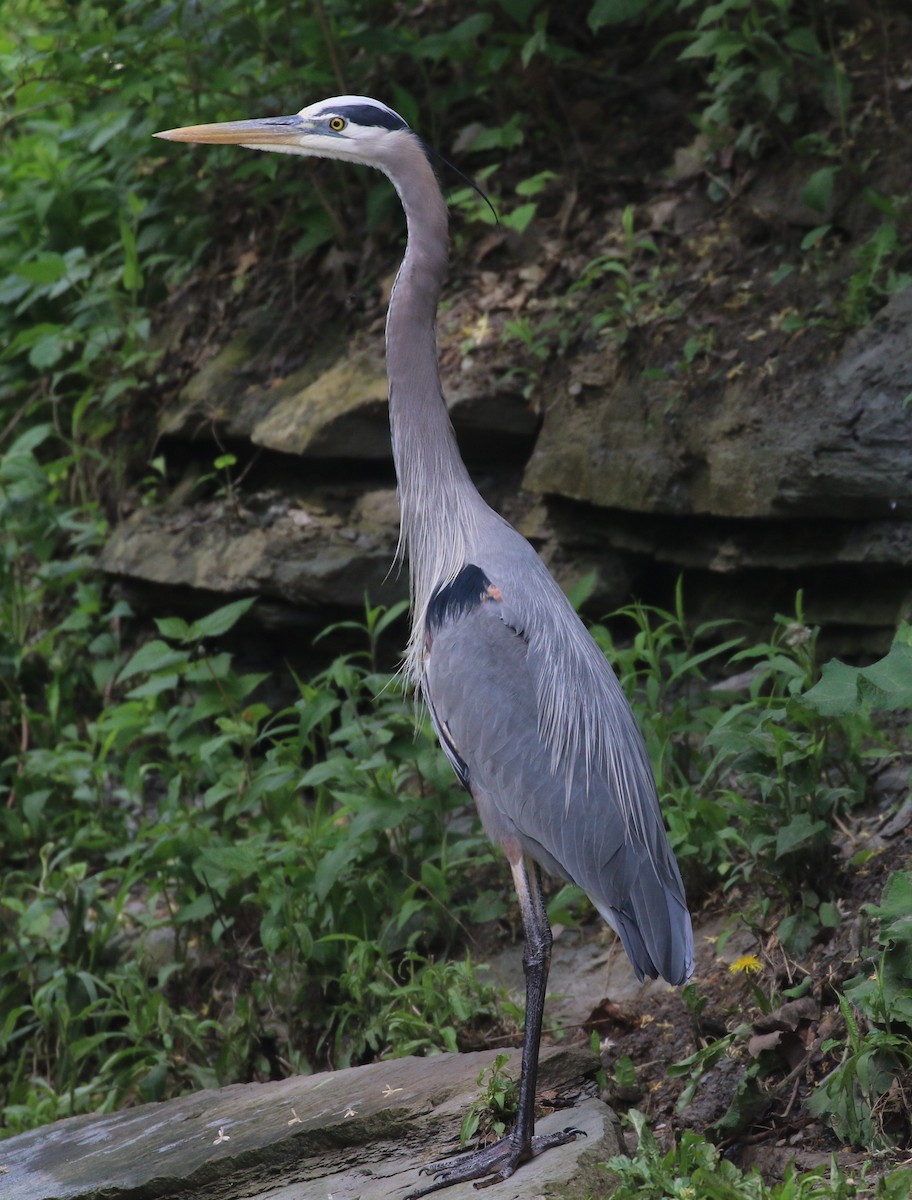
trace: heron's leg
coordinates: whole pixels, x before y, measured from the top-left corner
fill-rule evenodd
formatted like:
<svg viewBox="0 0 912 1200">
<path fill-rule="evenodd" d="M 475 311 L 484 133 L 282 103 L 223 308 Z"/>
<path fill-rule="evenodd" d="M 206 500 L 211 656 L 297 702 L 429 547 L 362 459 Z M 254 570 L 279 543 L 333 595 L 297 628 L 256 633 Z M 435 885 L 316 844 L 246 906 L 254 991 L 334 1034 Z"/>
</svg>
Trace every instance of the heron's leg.
<svg viewBox="0 0 912 1200">
<path fill-rule="evenodd" d="M 550 969 L 553 938 L 545 907 L 540 868 L 536 862 L 532 864 L 531 881 L 524 856 L 520 856 L 511 866 L 524 928 L 523 966 L 526 986 L 524 1035 L 522 1052 L 517 1118 L 512 1137 L 525 1151 L 530 1147 L 534 1129 L 534 1111 L 541 1036 L 547 981 Z"/>
<path fill-rule="evenodd" d="M 423 1169 L 434 1176 L 433 1183 L 409 1193 L 404 1200 L 414 1200 L 459 1182 L 477 1180 L 475 1187 L 485 1187 L 508 1178 L 518 1166 L 548 1149 L 574 1140 L 581 1132 L 571 1127 L 553 1134 L 536 1136 L 534 1132 L 534 1115 L 540 1044 L 546 989 L 551 957 L 552 933 L 546 914 L 540 870 L 537 864 L 533 864 L 531 880 L 522 853 L 509 856 L 524 927 L 523 965 L 526 983 L 525 1024 L 522 1051 L 517 1118 L 513 1129 L 507 1137 L 476 1152 L 458 1155 Z"/>
</svg>

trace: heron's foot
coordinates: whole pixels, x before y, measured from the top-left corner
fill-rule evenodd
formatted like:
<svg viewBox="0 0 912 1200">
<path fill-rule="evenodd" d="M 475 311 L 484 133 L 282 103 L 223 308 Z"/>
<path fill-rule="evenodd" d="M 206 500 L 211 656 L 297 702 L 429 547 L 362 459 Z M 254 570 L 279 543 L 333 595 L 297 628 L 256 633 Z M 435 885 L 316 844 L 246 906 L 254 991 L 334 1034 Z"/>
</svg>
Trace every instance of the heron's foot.
<svg viewBox="0 0 912 1200">
<path fill-rule="evenodd" d="M 554 1147 L 568 1143 L 585 1134 L 582 1130 L 569 1127 L 555 1133 L 533 1136 L 530 1145 L 526 1146 L 509 1136 L 480 1150 L 454 1156 L 437 1162 L 422 1169 L 421 1173 L 433 1175 L 433 1182 L 408 1194 L 403 1200 L 415 1200 L 457 1183 L 474 1180 L 476 1188 L 487 1187 L 506 1179 L 523 1163 Z"/>
</svg>

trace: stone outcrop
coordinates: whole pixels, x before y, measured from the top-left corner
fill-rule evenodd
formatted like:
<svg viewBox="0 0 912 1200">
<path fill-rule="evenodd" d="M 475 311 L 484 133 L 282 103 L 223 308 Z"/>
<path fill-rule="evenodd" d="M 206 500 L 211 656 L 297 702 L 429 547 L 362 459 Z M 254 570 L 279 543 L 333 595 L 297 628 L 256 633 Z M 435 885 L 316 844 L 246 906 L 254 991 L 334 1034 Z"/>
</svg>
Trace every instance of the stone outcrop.
<svg viewBox="0 0 912 1200">
<path fill-rule="evenodd" d="M 113 1114 L 73 1117 L 6 1140 L 0 1147 L 0 1193 L 21 1200 L 86 1200 L 103 1195 L 109 1200 L 142 1200 L 179 1196 L 186 1200 L 327 1200 L 397 1200 L 422 1182 L 421 1168 L 457 1151 L 462 1115 L 479 1097 L 478 1074 L 492 1065 L 496 1053 L 487 1052 L 398 1059 L 335 1072 L 201 1091 L 170 1102 L 142 1105 Z M 548 1096 L 556 1109 L 536 1122 L 541 1133 L 573 1126 L 586 1134 L 525 1166 L 496 1188 L 499 1200 L 569 1199 L 585 1195 L 601 1200 L 611 1195 L 610 1178 L 599 1164 L 622 1151 L 614 1113 L 597 1098 L 593 1077 L 600 1060 L 588 1052 L 571 1046 L 543 1051 L 538 1094 Z M 448 1200 L 466 1200 L 478 1194 L 469 1183 L 447 1189 Z M 518 1073 L 519 1052 L 514 1050 L 506 1070 Z"/>
<path fill-rule="evenodd" d="M 636 592 L 648 599 L 657 569 L 667 581 L 683 571 L 691 612 L 767 621 L 773 610 L 790 610 L 798 586 L 808 590 L 811 620 L 861 629 L 860 644 L 886 639 L 912 596 L 912 345 L 912 289 L 897 294 L 830 364 L 782 379 L 776 368 L 742 373 L 687 399 L 667 381 L 636 378 L 609 347 L 552 368 L 548 402 L 540 419 L 522 396 L 504 343 L 490 345 L 482 367 L 459 349 L 461 331 L 453 320 L 440 331 L 444 387 L 465 455 L 493 502 L 535 543 L 565 585 L 594 571 L 593 613 L 600 615 Z M 114 530 L 100 560 L 102 570 L 141 583 L 261 596 L 280 606 L 259 610 L 316 625 L 362 607 L 365 592 L 387 604 L 405 594 L 405 578 L 390 572 L 397 542 L 397 515 L 391 464 L 381 328 L 346 346 L 322 347 L 307 367 L 271 380 L 251 335 L 239 335 L 202 368 L 159 419 L 161 442 L 197 454 L 203 470 L 225 441 L 265 457 L 253 484 L 215 502 L 140 506 Z"/>
<path fill-rule="evenodd" d="M 912 391 L 912 291 L 898 293 L 870 325 L 850 340 L 835 364 L 792 379 L 778 379 L 775 370 L 764 376 L 739 376 L 704 403 L 668 407 L 670 385 L 619 376 L 599 387 L 598 363 L 574 363 L 567 387 L 547 410 L 542 429 L 523 481 L 531 491 L 575 499 L 600 508 L 639 513 L 748 519 L 787 518 L 879 519 L 902 527 L 895 546 L 908 545 L 911 525 L 897 516 L 912 513 L 912 411 L 904 406 Z"/>
</svg>

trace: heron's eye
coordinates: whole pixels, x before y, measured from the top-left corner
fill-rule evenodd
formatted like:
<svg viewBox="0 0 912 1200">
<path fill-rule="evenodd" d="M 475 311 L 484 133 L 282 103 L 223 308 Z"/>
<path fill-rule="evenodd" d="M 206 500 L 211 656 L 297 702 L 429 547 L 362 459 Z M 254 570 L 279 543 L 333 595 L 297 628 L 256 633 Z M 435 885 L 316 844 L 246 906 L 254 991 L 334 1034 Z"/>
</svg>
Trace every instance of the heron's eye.
<svg viewBox="0 0 912 1200">
<path fill-rule="evenodd" d="M 342 117 L 337 116 L 330 118 L 329 125 L 330 129 L 335 132 L 339 132 L 345 128 L 347 122 Z"/>
</svg>

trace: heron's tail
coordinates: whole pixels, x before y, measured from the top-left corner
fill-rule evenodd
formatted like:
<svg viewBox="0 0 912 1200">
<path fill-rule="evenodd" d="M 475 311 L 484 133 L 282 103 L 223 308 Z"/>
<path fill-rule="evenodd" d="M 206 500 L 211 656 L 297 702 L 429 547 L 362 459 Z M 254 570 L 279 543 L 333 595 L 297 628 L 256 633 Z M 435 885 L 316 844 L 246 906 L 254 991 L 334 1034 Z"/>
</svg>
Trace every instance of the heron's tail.
<svg viewBox="0 0 912 1200">
<path fill-rule="evenodd" d="M 682 899 L 647 868 L 637 878 L 623 909 L 596 903 L 603 917 L 618 933 L 638 979 L 662 977 L 673 985 L 684 984 L 694 971 L 694 947 L 692 925 L 688 910 Z"/>
</svg>

